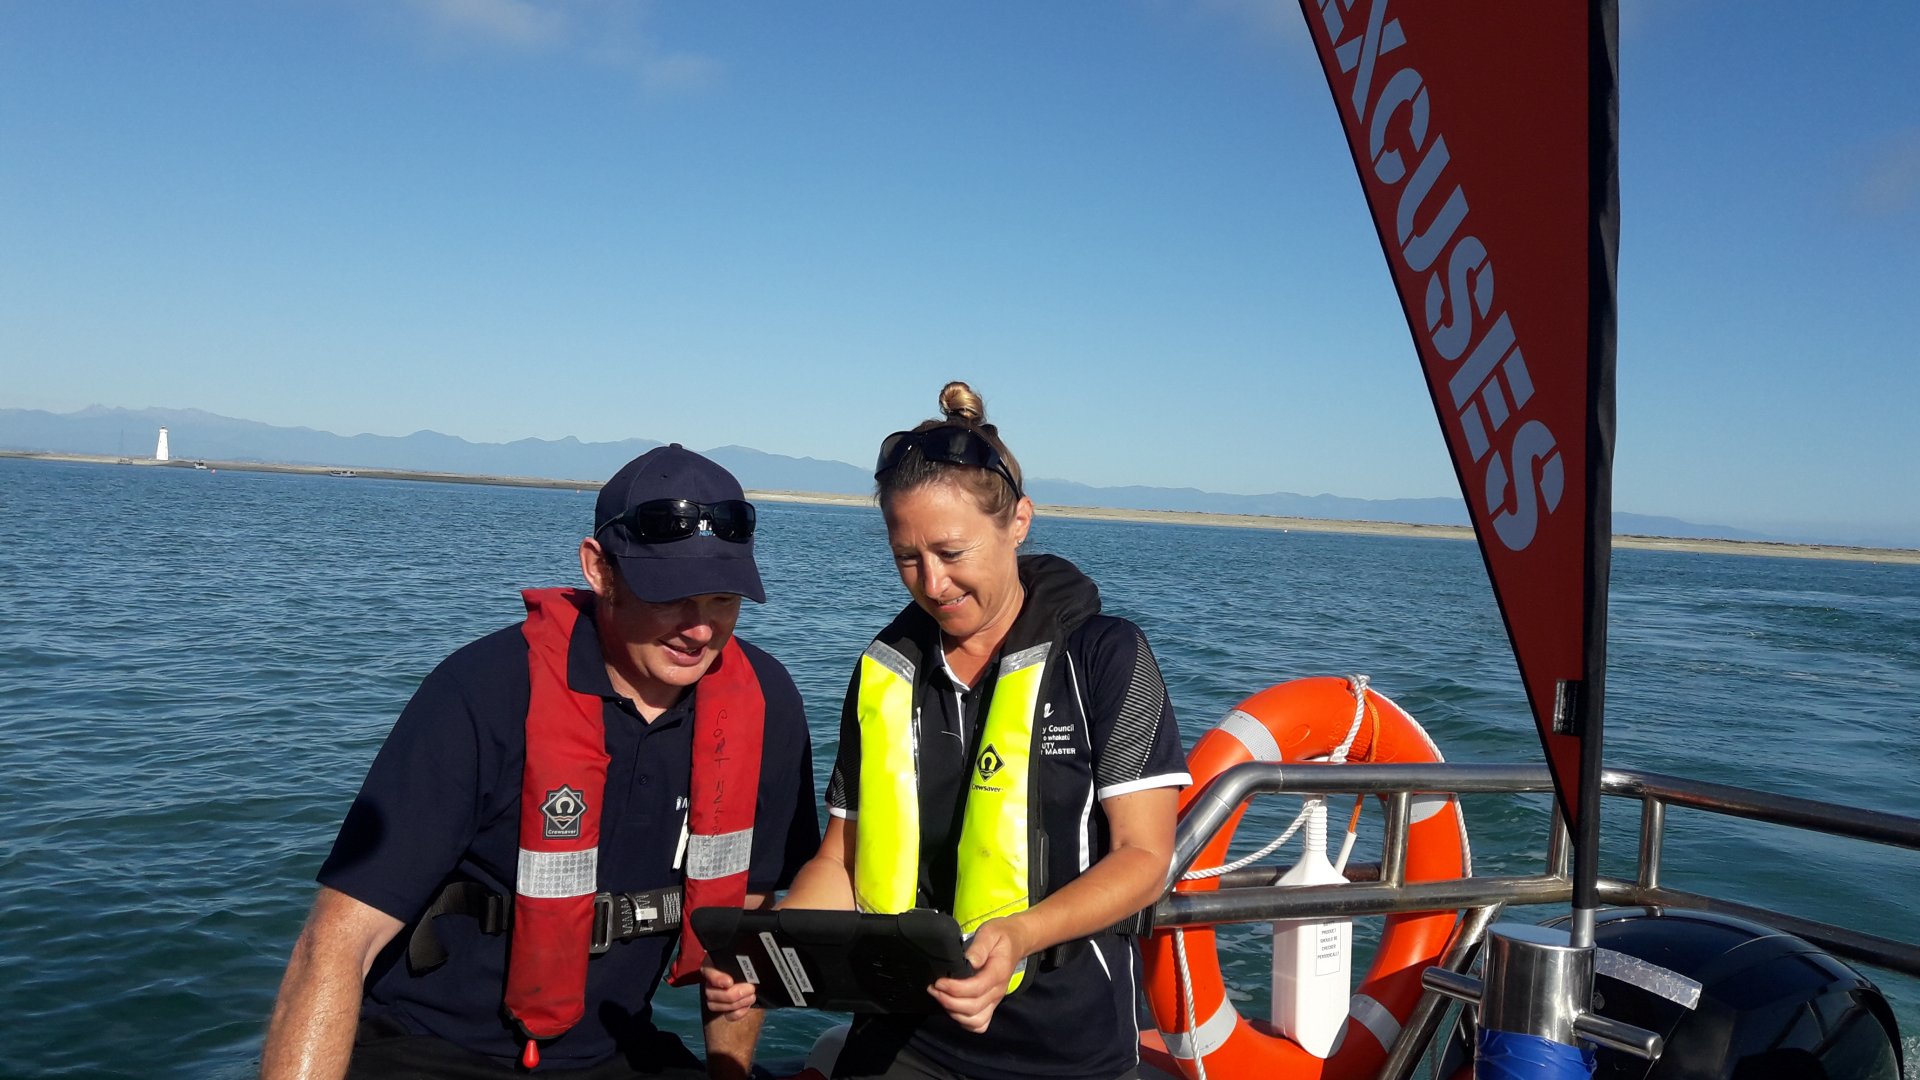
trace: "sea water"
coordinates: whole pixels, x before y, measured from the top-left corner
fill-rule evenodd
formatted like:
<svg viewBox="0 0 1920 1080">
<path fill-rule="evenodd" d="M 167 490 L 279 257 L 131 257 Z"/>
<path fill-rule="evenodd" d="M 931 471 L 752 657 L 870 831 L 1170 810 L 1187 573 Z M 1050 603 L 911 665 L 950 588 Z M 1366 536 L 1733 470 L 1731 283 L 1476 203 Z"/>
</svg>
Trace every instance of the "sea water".
<svg viewBox="0 0 1920 1080">
<path fill-rule="evenodd" d="M 255 1068 L 263 1024 L 333 834 L 388 726 L 420 678 L 452 648 L 518 618 L 520 587 L 578 583 L 577 544 L 591 524 L 594 493 L 0 459 L 0 1032 L 0 1076 L 245 1076 Z M 1920 700 L 1920 567 L 1622 550 L 1614 558 L 1606 732 L 1607 762 L 1920 816 L 1915 700 Z M 1099 583 L 1107 610 L 1138 621 L 1157 652 L 1188 745 L 1245 695 L 1290 677 L 1361 672 L 1424 723 L 1451 761 L 1540 761 L 1540 752 L 1479 555 L 1470 542 L 1040 518 L 1032 546 L 1072 558 Z M 739 630 L 786 662 L 806 699 L 820 785 L 833 758 L 841 693 L 859 650 L 904 600 L 875 510 L 763 503 L 758 552 L 770 603 L 746 608 Z M 1911 940 L 1920 854 L 1762 829 L 1679 809 L 1670 813 L 1664 882 Z M 1546 798 L 1468 800 L 1476 871 L 1537 872 L 1548 820 Z M 1264 1017 L 1269 974 L 1264 925 L 1225 931 L 1227 975 L 1243 1013 Z M 1605 872 L 1630 877 L 1637 813 L 1624 803 L 1605 813 Z M 795 1057 L 832 1018 L 784 1013 L 766 1027 L 765 1053 Z M 1920 1051 L 1920 986 L 1879 974 L 1907 1032 L 1910 1075 Z M 1235 851 L 1251 850 L 1283 828 L 1293 807 L 1277 799 L 1249 814 Z M 690 1035 L 698 1029 L 692 990 L 658 994 L 661 1022 Z M 1355 933 L 1364 965 L 1368 919 Z"/>
</svg>

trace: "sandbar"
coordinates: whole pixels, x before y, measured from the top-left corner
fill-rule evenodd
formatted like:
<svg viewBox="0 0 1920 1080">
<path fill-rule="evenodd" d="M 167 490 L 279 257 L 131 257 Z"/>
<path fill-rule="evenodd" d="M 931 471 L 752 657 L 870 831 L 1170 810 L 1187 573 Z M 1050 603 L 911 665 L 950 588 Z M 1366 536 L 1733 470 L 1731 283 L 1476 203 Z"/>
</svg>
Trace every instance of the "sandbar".
<svg viewBox="0 0 1920 1080">
<path fill-rule="evenodd" d="M 1039 505 L 1037 514 L 1062 518 L 1395 537 L 1461 541 L 1472 541 L 1473 529 L 1465 526 L 1071 506 Z M 557 479 L 373 468 L 214 460 L 157 462 L 152 459 L 43 452 L 0 450 L 0 457 L 137 466 L 188 468 L 203 464 L 211 471 L 227 470 L 362 478 L 556 489 L 597 490 L 602 481 Z M 1832 560 L 1920 566 L 1920 549 L 1808 544 L 1787 542 L 1668 537 L 1621 534 L 1612 537 L 1615 548 L 1710 554 Z M 872 496 L 811 492 L 751 490 L 748 496 L 759 501 L 838 506 L 873 506 Z"/>
</svg>

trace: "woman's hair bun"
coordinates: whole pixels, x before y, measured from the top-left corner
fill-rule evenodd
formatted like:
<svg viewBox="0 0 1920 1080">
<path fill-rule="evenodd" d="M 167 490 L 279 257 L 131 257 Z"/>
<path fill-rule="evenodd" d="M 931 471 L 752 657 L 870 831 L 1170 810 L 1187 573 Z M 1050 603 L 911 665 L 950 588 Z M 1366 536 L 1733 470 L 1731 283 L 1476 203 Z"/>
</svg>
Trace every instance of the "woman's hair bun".
<svg viewBox="0 0 1920 1080">
<path fill-rule="evenodd" d="M 985 420 L 984 400 L 963 381 L 951 381 L 943 387 L 939 396 L 939 403 L 942 413 L 949 421 L 969 425 L 979 425 Z"/>
</svg>

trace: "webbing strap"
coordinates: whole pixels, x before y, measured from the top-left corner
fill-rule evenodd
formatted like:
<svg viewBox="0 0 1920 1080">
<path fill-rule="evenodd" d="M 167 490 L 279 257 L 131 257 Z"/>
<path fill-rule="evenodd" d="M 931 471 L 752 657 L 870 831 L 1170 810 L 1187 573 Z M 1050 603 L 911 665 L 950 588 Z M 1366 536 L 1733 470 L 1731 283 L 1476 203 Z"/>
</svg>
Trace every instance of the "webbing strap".
<svg viewBox="0 0 1920 1080">
<path fill-rule="evenodd" d="M 409 939 L 407 953 L 409 970 L 416 975 L 431 971 L 447 961 L 448 954 L 432 924 L 439 916 L 449 914 L 469 915 L 479 921 L 484 934 L 500 933 L 510 921 L 511 906 L 507 898 L 474 881 L 456 881 L 445 886 L 423 913 Z"/>
<path fill-rule="evenodd" d="M 419 976 L 444 964 L 449 955 L 433 924 L 441 915 L 465 915 L 475 919 L 482 934 L 493 935 L 507 930 L 513 921 L 511 896 L 498 893 L 475 881 L 456 881 L 445 886 L 421 916 L 408 940 L 407 959 L 410 972 Z M 589 950 L 590 956 L 605 952 L 614 942 L 678 931 L 683 923 L 683 892 L 679 887 L 639 892 L 595 894 Z"/>
</svg>

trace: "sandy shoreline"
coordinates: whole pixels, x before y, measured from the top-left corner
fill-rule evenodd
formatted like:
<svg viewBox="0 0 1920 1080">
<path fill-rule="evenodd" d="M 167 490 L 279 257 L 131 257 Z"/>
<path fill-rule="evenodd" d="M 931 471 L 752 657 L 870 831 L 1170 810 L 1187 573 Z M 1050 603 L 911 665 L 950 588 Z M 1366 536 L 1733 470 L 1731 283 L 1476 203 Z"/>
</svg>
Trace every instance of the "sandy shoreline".
<svg viewBox="0 0 1920 1080">
<path fill-rule="evenodd" d="M 1043 505 L 1037 508 L 1042 515 L 1078 519 L 1383 536 L 1472 541 L 1472 529 L 1460 526 L 1338 520 L 1269 516 Z M 1755 541 L 1615 535 L 1616 548 L 1920 565 L 1920 550 Z M 208 460 L 200 462 L 213 471 L 226 470 L 311 475 L 349 474 L 354 478 L 386 479 L 554 489 L 597 490 L 601 480 L 566 480 L 389 469 L 338 467 Z M 93 455 L 0 450 L 0 457 L 38 460 L 159 467 L 192 468 L 195 462 L 179 460 L 163 463 L 148 459 Z M 869 496 L 824 493 L 754 490 L 748 496 L 759 501 L 848 506 L 871 506 Z"/>
</svg>

